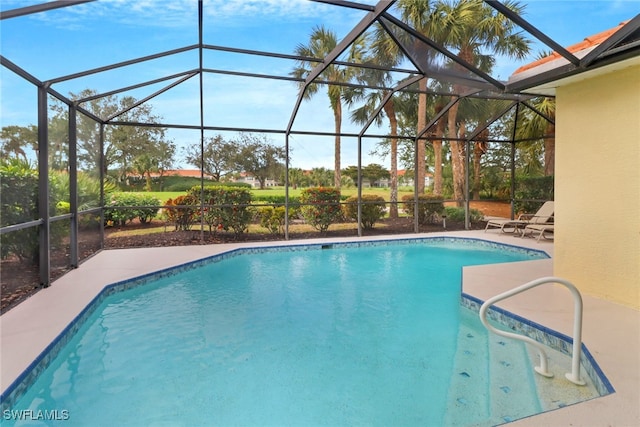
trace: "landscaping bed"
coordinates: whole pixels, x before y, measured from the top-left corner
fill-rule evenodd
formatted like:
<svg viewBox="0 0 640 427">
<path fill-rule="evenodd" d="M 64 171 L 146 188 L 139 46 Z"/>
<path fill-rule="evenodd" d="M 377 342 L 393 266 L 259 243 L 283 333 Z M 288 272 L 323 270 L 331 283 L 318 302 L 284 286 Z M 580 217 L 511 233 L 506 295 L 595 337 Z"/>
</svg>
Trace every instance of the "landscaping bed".
<svg viewBox="0 0 640 427">
<path fill-rule="evenodd" d="M 231 232 L 218 231 L 212 234 L 206 229 L 203 233 L 198 229 L 175 231 L 172 225 L 159 220 L 154 220 L 143 224 L 135 220 L 122 227 L 105 227 L 105 236 L 104 249 L 110 249 L 179 246 L 226 243 L 233 242 L 278 241 L 285 240 L 283 234 L 274 234 L 257 225 L 253 225 L 248 233 L 237 235 Z M 4 312 L 40 290 L 38 266 L 34 264 L 22 262 L 16 259 L 3 259 L 1 265 L 2 270 L 1 281 L 1 299 L 0 314 Z M 357 236 L 357 224 L 353 222 L 332 225 L 322 234 L 310 226 L 293 221 L 289 228 L 289 240 L 301 240 L 322 237 L 332 238 Z M 402 217 L 395 219 L 386 218 L 377 222 L 372 230 L 363 230 L 363 236 L 410 234 L 414 232 L 413 219 L 406 217 Z M 510 212 L 509 204 L 490 202 L 472 202 L 471 207 L 480 211 L 486 216 L 508 217 Z M 51 253 L 52 277 L 54 281 L 68 271 L 68 248 Z M 442 222 L 420 226 L 420 233 L 464 230 L 464 224 L 459 221 L 454 221 L 447 219 L 445 229 Z M 81 242 L 81 260 L 94 253 L 99 242 Z M 472 225 L 473 229 L 484 229 L 485 222 L 478 222 Z"/>
</svg>

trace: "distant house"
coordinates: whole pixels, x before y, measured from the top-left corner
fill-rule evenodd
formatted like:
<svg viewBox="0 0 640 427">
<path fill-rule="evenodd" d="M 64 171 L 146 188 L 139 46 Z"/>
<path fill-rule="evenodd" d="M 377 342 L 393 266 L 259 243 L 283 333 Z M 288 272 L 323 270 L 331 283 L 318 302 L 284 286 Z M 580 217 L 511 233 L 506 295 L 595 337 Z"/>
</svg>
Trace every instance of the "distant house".
<svg viewBox="0 0 640 427">
<path fill-rule="evenodd" d="M 197 169 L 179 169 L 177 170 L 165 170 L 162 175 L 163 177 L 174 176 L 184 177 L 201 178 L 201 171 Z M 153 172 L 150 174 L 151 178 L 159 178 L 161 173 L 156 172 Z M 212 180 L 213 176 L 204 173 L 204 179 Z M 135 175 L 129 177 L 135 177 L 139 178 L 139 175 L 135 176 Z"/>
<path fill-rule="evenodd" d="M 362 187 L 365 188 L 388 188 L 390 185 L 390 179 L 388 178 L 381 178 L 372 182 L 369 179 L 363 178 Z"/>
<path fill-rule="evenodd" d="M 233 182 L 246 183 L 251 185 L 254 188 L 260 188 L 260 183 L 258 179 L 252 174 L 247 172 L 242 172 L 234 178 L 230 180 Z M 278 185 L 277 181 L 270 179 L 266 179 L 265 183 L 265 187 L 274 187 Z"/>
<path fill-rule="evenodd" d="M 414 186 L 414 173 L 407 174 L 407 172 L 405 169 L 397 170 L 398 182 L 398 186 Z M 433 182 L 433 174 L 427 172 L 424 177 L 425 181 L 425 187 L 431 186 Z"/>
</svg>

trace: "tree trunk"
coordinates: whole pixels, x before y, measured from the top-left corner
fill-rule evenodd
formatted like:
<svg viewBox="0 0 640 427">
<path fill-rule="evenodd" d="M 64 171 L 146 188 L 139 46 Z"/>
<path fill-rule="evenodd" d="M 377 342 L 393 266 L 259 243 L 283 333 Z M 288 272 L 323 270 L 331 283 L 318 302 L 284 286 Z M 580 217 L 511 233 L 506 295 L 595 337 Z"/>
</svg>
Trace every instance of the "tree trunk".
<svg viewBox="0 0 640 427">
<path fill-rule="evenodd" d="M 384 107 L 385 113 L 390 121 L 391 141 L 391 150 L 390 155 L 391 159 L 390 172 L 390 207 L 389 214 L 390 218 L 394 219 L 398 218 L 398 205 L 397 207 L 398 198 L 397 161 L 397 152 L 398 142 L 396 138 L 397 134 L 398 124 L 394 106 L 393 100 L 389 100 Z"/>
<path fill-rule="evenodd" d="M 151 178 L 150 171 L 147 171 L 146 174 L 146 184 L 145 188 L 147 192 L 151 192 L 152 191 Z"/>
<path fill-rule="evenodd" d="M 443 182 L 442 173 L 442 138 L 437 140 L 433 140 L 434 160 L 434 194 L 440 196 L 442 195 Z M 437 123 L 435 132 L 437 137 L 441 138 L 445 136 L 445 127 L 446 123 L 444 118 L 440 118 Z M 442 110 L 442 107 L 436 109 L 436 115 Z"/>
<path fill-rule="evenodd" d="M 453 178 L 453 182 L 454 198 L 458 207 L 464 207 L 464 178 L 465 174 L 464 143 L 457 140 L 458 136 L 456 123 L 457 113 L 459 106 L 458 102 L 451 107 L 448 113 L 448 136 L 451 149 L 451 154 Z"/>
<path fill-rule="evenodd" d="M 545 176 L 553 176 L 555 169 L 555 127 L 553 124 L 549 124 L 546 130 L 544 140 L 544 172 Z"/>
<path fill-rule="evenodd" d="M 416 166 L 417 176 L 417 180 L 416 184 L 418 193 L 424 193 L 425 189 L 425 173 L 426 169 L 425 164 L 425 149 L 426 139 L 418 139 L 416 150 L 417 162 Z M 418 132 L 422 131 L 426 125 L 426 117 L 427 97 L 425 92 L 427 88 L 427 78 L 419 80 L 419 89 L 422 93 L 419 93 L 418 104 L 417 131 Z"/>
<path fill-rule="evenodd" d="M 464 200 L 469 196 L 465 194 L 466 156 L 465 142 L 456 138 L 462 138 L 466 135 L 465 124 L 461 122 L 460 130 L 458 133 L 456 125 L 459 106 L 459 101 L 450 108 L 448 116 L 448 132 L 450 140 L 452 160 L 454 196 L 458 207 L 464 207 Z M 470 64 L 474 64 L 474 56 L 469 46 L 460 50 L 458 56 Z M 460 94 L 469 89 L 463 85 L 454 85 L 454 93 Z M 462 67 L 455 63 L 454 69 L 462 71 Z"/>
<path fill-rule="evenodd" d="M 342 110 L 341 102 L 338 98 L 338 100 L 335 104 L 334 114 L 335 124 L 335 144 L 334 148 L 335 152 L 334 157 L 334 184 L 335 188 L 340 189 L 341 185 L 341 156 L 341 143 L 340 134 L 341 130 Z"/>
<path fill-rule="evenodd" d="M 481 178 L 481 157 L 483 153 L 481 143 L 475 141 L 474 145 L 474 149 L 473 168 L 474 172 L 473 191 L 473 200 L 480 200 Z"/>
<path fill-rule="evenodd" d="M 474 151 L 473 166 L 474 170 L 473 193 L 473 200 L 480 200 L 481 180 L 481 157 L 486 153 L 488 146 L 487 141 L 490 135 L 488 129 L 484 129 L 478 136 L 478 140 L 474 141 Z"/>
</svg>

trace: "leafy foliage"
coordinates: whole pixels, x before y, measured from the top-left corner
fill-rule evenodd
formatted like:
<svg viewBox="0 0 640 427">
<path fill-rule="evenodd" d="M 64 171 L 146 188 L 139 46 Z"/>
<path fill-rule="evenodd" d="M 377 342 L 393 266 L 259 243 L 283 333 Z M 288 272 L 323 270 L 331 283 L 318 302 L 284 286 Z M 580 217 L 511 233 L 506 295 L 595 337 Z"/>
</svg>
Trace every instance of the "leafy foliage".
<svg viewBox="0 0 640 427">
<path fill-rule="evenodd" d="M 380 165 L 378 164 L 370 164 L 362 168 L 361 173 L 361 177 L 363 181 L 367 181 L 371 186 L 377 181 L 381 179 L 390 177 L 390 172 Z M 357 177 L 358 173 L 357 166 L 350 166 L 344 170 L 343 169 L 343 174 L 347 176 L 353 180 L 353 182 L 358 182 Z"/>
<path fill-rule="evenodd" d="M 186 149 L 186 159 L 188 163 L 202 170 L 213 178 L 214 181 L 220 181 L 221 178 L 235 171 L 236 167 L 235 159 L 238 149 L 235 144 L 224 140 L 220 134 L 210 138 L 205 138 L 203 151 L 199 144 L 195 144 Z"/>
<path fill-rule="evenodd" d="M 326 232 L 330 225 L 342 219 L 342 212 L 340 206 L 340 190 L 336 188 L 312 187 L 302 191 L 300 199 L 301 201 L 301 214 L 308 223 L 321 232 Z"/>
<path fill-rule="evenodd" d="M 361 222 L 363 229 L 373 229 L 376 222 L 386 215 L 385 202 L 383 197 L 376 195 L 368 195 L 362 194 Z M 345 217 L 357 221 L 358 219 L 358 204 L 357 206 L 358 196 L 352 196 L 347 199 L 346 203 L 343 207 Z"/>
<path fill-rule="evenodd" d="M 247 230 L 252 218 L 252 214 L 249 208 L 251 201 L 251 192 L 245 188 L 214 186 L 208 186 L 203 189 L 204 219 L 205 223 L 208 224 L 210 232 L 215 232 L 220 229 L 227 231 L 233 230 L 236 235 L 240 235 Z M 198 200 L 201 193 L 200 187 L 195 187 L 190 190 L 189 194 Z"/>
<path fill-rule="evenodd" d="M 283 163 L 286 158 L 284 147 L 273 145 L 265 136 L 261 136 L 249 133 L 241 133 L 236 142 L 238 149 L 237 155 L 235 159 L 237 170 L 252 174 L 259 181 L 261 189 L 265 187 L 266 180 L 270 178 L 275 179 L 281 175 L 284 170 L 284 165 Z"/>
<path fill-rule="evenodd" d="M 190 194 L 179 196 L 174 199 L 168 199 L 165 204 L 167 205 L 163 213 L 168 222 L 174 223 L 176 231 L 186 231 L 190 230 L 197 216 L 199 210 L 198 208 L 199 202 L 197 198 Z"/>
<path fill-rule="evenodd" d="M 0 221 L 0 226 L 7 226 L 30 221 L 38 218 L 37 200 L 38 178 L 37 173 L 31 166 L 28 161 L 17 158 L 5 158 L 0 163 L 0 194 L 1 198 Z M 37 256 L 38 242 L 38 230 L 36 226 L 7 233 L 0 235 L 0 253 L 3 259 L 12 254 L 16 255 L 20 260 L 30 259 L 35 260 Z"/>
<path fill-rule="evenodd" d="M 261 226 L 266 228 L 273 234 L 284 234 L 285 214 L 285 206 L 270 207 L 272 206 L 265 206 L 257 208 L 257 215 Z"/>
<path fill-rule="evenodd" d="M 523 213 L 535 213 L 545 201 L 554 200 L 554 176 L 545 176 L 543 177 L 533 177 L 521 178 L 517 180 L 515 196 L 516 201 L 514 205 L 516 212 Z"/>
<path fill-rule="evenodd" d="M 459 222 L 464 222 L 465 218 L 465 209 L 459 207 L 447 206 L 444 210 L 444 214 L 448 220 Z M 480 211 L 476 209 L 470 209 L 470 220 L 472 223 L 482 221 L 484 218 L 484 214 Z"/>
<path fill-rule="evenodd" d="M 105 208 L 105 221 L 110 224 L 123 226 L 137 218 L 142 223 L 146 223 L 157 216 L 161 203 L 162 202 L 154 197 L 143 194 L 135 193 L 119 192 L 110 194 L 109 206 Z"/>
<path fill-rule="evenodd" d="M 441 196 L 430 194 L 418 194 L 418 222 L 421 224 L 435 223 L 444 210 L 444 204 Z M 404 212 L 413 217 L 415 204 L 414 197 L 413 195 L 406 195 L 402 197 Z"/>
<path fill-rule="evenodd" d="M 78 196 L 78 210 L 80 211 L 98 207 L 100 206 L 100 180 L 86 173 L 78 172 L 77 178 Z M 69 174 L 65 172 L 52 171 L 50 177 L 50 197 L 57 202 L 63 201 L 68 203 L 69 199 L 70 191 Z M 105 181 L 104 186 L 104 190 L 105 194 L 113 193 L 116 189 L 115 183 L 109 181 Z"/>
</svg>

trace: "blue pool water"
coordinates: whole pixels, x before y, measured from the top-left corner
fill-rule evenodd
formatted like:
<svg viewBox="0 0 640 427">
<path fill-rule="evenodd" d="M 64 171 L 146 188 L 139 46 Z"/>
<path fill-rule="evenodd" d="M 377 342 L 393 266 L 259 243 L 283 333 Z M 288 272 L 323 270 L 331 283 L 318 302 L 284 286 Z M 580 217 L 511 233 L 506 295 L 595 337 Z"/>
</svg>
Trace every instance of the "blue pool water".
<svg viewBox="0 0 640 427">
<path fill-rule="evenodd" d="M 268 251 L 258 254 L 241 254 L 185 271 L 106 297 L 45 371 L 11 409 L 31 419 L 25 425 L 43 424 L 108 426 L 149 425 L 191 426 L 200 425 L 493 425 L 541 412 L 527 354 L 522 344 L 487 335 L 476 314 L 460 306 L 461 266 L 547 258 L 544 254 L 508 248 L 501 250 L 471 241 L 447 242 L 426 240 L 412 243 L 355 247 L 308 247 L 304 250 Z M 42 414 L 57 415 L 58 421 L 32 420 Z"/>
</svg>

